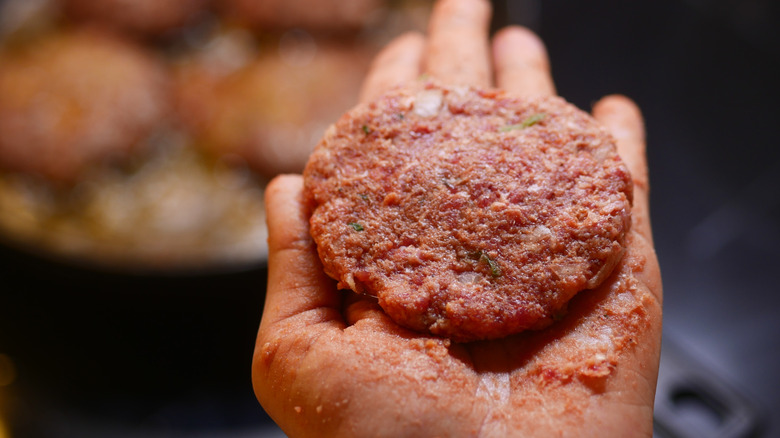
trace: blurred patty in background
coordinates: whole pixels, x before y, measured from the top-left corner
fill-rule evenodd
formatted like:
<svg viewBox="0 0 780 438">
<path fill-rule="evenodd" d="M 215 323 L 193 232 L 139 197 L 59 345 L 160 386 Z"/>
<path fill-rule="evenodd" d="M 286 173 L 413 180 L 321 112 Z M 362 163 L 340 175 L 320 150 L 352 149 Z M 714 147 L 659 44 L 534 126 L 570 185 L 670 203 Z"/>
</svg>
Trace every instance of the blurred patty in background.
<svg viewBox="0 0 780 438">
<path fill-rule="evenodd" d="M 430 1 L 354 0 L 312 4 L 307 0 L 277 1 L 211 0 L 139 1 L 117 0 L 6 0 L 2 5 L 0 59 L 0 237 L 22 248 L 77 261 L 123 269 L 158 270 L 237 266 L 264 260 L 266 249 L 262 192 L 266 182 L 278 173 L 300 172 L 316 142 L 324 130 L 357 101 L 357 93 L 371 57 L 388 39 L 402 31 L 423 26 Z"/>
</svg>

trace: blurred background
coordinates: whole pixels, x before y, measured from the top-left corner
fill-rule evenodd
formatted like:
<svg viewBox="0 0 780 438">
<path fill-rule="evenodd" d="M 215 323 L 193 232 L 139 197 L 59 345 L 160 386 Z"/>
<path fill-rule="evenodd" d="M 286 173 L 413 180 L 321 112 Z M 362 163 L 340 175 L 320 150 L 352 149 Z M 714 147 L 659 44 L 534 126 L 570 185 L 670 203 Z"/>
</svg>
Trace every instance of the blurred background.
<svg viewBox="0 0 780 438">
<path fill-rule="evenodd" d="M 0 0 L 0 153 L 18 143 L 33 144 L 43 153 L 64 142 L 95 145 L 69 161 L 69 172 L 59 173 L 24 156 L 0 156 L 0 423 L 0 437 L 213 437 L 283 436 L 264 413 L 252 395 L 249 369 L 264 296 L 266 270 L 261 188 L 276 172 L 298 171 L 321 129 L 351 104 L 370 57 L 392 36 L 409 29 L 424 29 L 430 1 L 344 1 L 340 7 L 301 7 L 298 0 L 282 2 L 296 7 L 254 8 L 261 1 L 170 1 L 166 10 L 121 14 L 121 0 L 110 9 L 88 0 Z M 624 1 L 495 0 L 494 29 L 512 23 L 530 26 L 547 42 L 558 93 L 585 110 L 604 94 L 623 93 L 637 101 L 646 117 L 654 236 L 664 279 L 664 347 L 656 408 L 656 437 L 780 437 L 779 318 L 780 297 L 773 271 L 780 262 L 780 84 L 780 6 L 773 0 L 688 0 Z M 139 114 L 131 127 L 118 123 L 111 105 L 100 104 L 100 93 L 112 96 L 126 92 L 111 80 L 105 64 L 123 65 L 124 80 L 139 85 L 120 107 L 123 114 Z M 79 91 L 79 79 L 54 81 L 44 71 L 72 72 L 72 65 L 93 67 L 86 77 L 102 87 Z M 51 138 L 32 133 L 55 115 L 69 122 L 53 125 Z M 109 126 L 124 134 L 106 139 L 80 127 Z M 40 96 L 30 98 L 23 90 L 43 88 L 48 92 L 43 111 Z M 38 121 L 31 128 L 13 117 L 16 113 Z M 82 50 L 92 44 L 109 44 L 105 51 Z M 132 98 L 147 89 L 144 100 Z"/>
</svg>

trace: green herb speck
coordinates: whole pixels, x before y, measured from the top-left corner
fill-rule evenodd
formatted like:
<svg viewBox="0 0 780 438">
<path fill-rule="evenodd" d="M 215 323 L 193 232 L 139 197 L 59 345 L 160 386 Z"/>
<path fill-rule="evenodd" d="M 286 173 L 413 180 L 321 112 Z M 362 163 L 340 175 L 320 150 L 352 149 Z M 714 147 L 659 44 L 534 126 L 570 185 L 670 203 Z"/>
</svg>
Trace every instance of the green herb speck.
<svg viewBox="0 0 780 438">
<path fill-rule="evenodd" d="M 370 198 L 369 197 L 367 194 L 359 194 L 358 196 L 364 201 L 369 201 Z"/>
<path fill-rule="evenodd" d="M 468 254 L 469 258 L 479 263 L 485 263 L 489 267 L 492 277 L 496 278 L 501 277 L 502 273 L 500 265 L 492 259 L 490 257 L 488 254 L 480 250 L 478 250 Z"/>
<path fill-rule="evenodd" d="M 480 260 L 486 262 L 490 268 L 491 274 L 494 278 L 500 277 L 502 274 L 500 266 L 485 253 L 482 253 Z"/>
<path fill-rule="evenodd" d="M 547 115 L 543 113 L 538 113 L 530 116 L 518 124 L 509 125 L 501 127 L 500 130 L 502 132 L 506 132 L 514 130 L 523 129 L 527 128 L 536 124 L 543 120 Z"/>
<path fill-rule="evenodd" d="M 352 227 L 354 230 L 359 232 L 364 230 L 364 228 L 361 224 L 354 222 L 347 224 Z"/>
<path fill-rule="evenodd" d="M 366 125 L 363 125 L 362 127 L 362 131 L 367 135 L 368 135 L 372 132 L 371 128 Z"/>
</svg>

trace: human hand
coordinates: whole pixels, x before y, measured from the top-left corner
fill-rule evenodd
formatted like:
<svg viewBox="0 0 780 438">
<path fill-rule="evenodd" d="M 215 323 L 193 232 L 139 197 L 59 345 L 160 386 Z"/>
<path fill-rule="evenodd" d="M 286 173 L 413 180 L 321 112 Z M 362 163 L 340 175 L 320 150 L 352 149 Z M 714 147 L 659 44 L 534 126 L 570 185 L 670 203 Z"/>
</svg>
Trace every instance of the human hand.
<svg viewBox="0 0 780 438">
<path fill-rule="evenodd" d="M 280 176 L 270 184 L 266 194 L 269 234 L 269 276 L 266 304 L 257 340 L 252 372 L 255 391 L 263 407 L 289 436 L 498 436 L 546 437 L 551 436 L 651 436 L 653 402 L 660 350 L 662 286 L 649 224 L 648 187 L 642 118 L 637 108 L 625 97 L 613 96 L 599 101 L 592 114 L 613 133 L 621 156 L 635 179 L 632 218 L 625 256 L 607 280 L 596 289 L 581 292 L 570 301 L 566 317 L 542 331 L 529 331 L 501 339 L 460 344 L 401 328 L 388 317 L 373 298 L 337 290 L 335 281 L 325 275 L 312 240 L 302 199 L 301 176 Z M 555 93 L 543 44 L 527 30 L 515 27 L 502 30 L 488 45 L 489 4 L 483 0 L 440 0 L 435 7 L 427 38 L 414 33 L 400 37 L 379 54 L 365 82 L 361 99 L 369 101 L 400 82 L 412 81 L 423 72 L 443 82 L 487 87 L 493 85 L 522 95 Z"/>
</svg>

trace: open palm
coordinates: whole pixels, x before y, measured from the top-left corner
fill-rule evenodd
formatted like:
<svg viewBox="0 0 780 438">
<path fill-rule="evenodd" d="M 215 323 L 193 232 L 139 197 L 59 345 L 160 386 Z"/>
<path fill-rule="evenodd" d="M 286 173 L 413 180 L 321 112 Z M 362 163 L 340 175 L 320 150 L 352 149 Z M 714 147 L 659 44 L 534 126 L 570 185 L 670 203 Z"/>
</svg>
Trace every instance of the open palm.
<svg viewBox="0 0 780 438">
<path fill-rule="evenodd" d="M 337 290 L 335 281 L 325 275 L 309 232 L 301 193 L 301 176 L 280 176 L 270 184 L 266 194 L 269 232 L 269 277 L 266 303 L 257 341 L 252 372 L 255 391 L 264 408 L 289 436 L 346 437 L 354 436 L 447 437 L 652 436 L 652 410 L 660 347 L 661 321 L 661 282 L 650 230 L 647 192 L 648 188 L 642 119 L 638 110 L 627 98 L 611 95 L 595 105 L 593 115 L 611 131 L 634 180 L 633 220 L 624 258 L 600 288 L 581 292 L 570 302 L 568 315 L 545 330 L 526 332 L 502 339 L 461 344 L 411 331 L 396 325 L 381 309 L 374 298 Z M 485 0 L 441 0 L 435 6 L 427 38 L 417 34 L 404 35 L 392 43 L 378 56 L 363 86 L 362 100 L 370 100 L 391 87 L 425 73 L 448 83 L 498 87 L 519 94 L 554 94 L 544 46 L 531 32 L 517 27 L 502 30 L 488 45 L 489 6 Z"/>
</svg>

